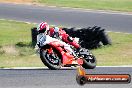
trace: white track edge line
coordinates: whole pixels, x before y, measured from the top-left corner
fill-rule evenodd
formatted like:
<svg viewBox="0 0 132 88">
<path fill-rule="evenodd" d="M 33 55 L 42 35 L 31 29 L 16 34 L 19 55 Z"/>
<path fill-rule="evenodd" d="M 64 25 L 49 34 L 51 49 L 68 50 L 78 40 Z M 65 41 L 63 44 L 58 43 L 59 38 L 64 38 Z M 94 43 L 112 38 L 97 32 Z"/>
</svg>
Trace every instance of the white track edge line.
<svg viewBox="0 0 132 88">
<path fill-rule="evenodd" d="M 48 69 L 48 67 L 12 67 L 10 68 L 0 68 L 1 69 Z M 132 66 L 127 66 L 123 65 L 125 66 L 121 65 L 123 66 L 97 66 L 97 68 L 106 68 L 104 67 L 109 68 L 121 68 L 128 67 L 132 67 Z M 70 67 L 72 68 L 68 67 L 64 67 L 61 69 L 76 69 L 78 67 Z"/>
</svg>

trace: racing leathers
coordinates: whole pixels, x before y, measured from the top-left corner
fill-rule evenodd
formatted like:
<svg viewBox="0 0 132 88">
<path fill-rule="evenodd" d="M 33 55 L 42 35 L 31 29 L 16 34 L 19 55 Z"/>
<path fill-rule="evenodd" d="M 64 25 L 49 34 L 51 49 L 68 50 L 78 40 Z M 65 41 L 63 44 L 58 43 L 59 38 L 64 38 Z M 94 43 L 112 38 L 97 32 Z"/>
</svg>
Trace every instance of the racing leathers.
<svg viewBox="0 0 132 88">
<path fill-rule="evenodd" d="M 69 45 L 62 41 L 52 37 L 48 35 L 43 34 L 45 33 L 41 33 L 37 35 L 37 42 L 36 47 L 39 47 L 40 48 L 47 44 L 51 43 L 49 42 L 57 41 L 61 44 L 65 46 L 63 47 L 71 53 L 69 54 L 73 54 L 74 53 L 70 46 L 71 45 Z"/>
<path fill-rule="evenodd" d="M 77 50 L 78 52 L 81 48 L 80 45 L 76 42 L 74 38 L 70 37 L 65 31 L 60 28 L 56 27 L 52 27 L 51 29 L 50 27 L 48 34 L 52 37 L 59 39 L 60 39 L 66 43 L 67 43 L 75 47 Z"/>
</svg>

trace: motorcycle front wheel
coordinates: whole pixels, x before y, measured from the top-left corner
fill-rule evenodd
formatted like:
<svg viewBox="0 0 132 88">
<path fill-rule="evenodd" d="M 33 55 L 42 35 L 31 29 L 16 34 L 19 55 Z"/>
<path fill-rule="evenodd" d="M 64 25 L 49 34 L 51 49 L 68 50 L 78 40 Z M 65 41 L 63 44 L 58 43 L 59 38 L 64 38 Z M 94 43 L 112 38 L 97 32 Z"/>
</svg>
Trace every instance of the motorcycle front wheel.
<svg viewBox="0 0 132 88">
<path fill-rule="evenodd" d="M 44 49 L 40 50 L 40 57 L 42 61 L 44 64 L 45 65 L 50 69 L 53 70 L 59 70 L 61 67 L 61 60 L 59 55 L 57 51 L 55 50 L 52 51 L 52 54 L 50 54 L 49 55 L 48 50 L 42 50 Z"/>
</svg>

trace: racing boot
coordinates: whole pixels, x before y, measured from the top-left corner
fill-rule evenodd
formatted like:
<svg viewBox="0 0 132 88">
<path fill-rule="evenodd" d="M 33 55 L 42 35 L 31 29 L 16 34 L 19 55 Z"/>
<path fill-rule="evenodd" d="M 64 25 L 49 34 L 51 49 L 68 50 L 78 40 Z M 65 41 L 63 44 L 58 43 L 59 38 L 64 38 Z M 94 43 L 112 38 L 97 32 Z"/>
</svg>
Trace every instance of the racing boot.
<svg viewBox="0 0 132 88">
<path fill-rule="evenodd" d="M 76 53 L 79 57 L 80 56 L 80 52 L 83 52 L 83 48 L 81 47 L 80 47 L 76 49 Z"/>
<path fill-rule="evenodd" d="M 78 57 L 75 53 L 74 51 L 72 54 L 73 55 L 75 60 L 79 59 L 78 58 Z"/>
</svg>

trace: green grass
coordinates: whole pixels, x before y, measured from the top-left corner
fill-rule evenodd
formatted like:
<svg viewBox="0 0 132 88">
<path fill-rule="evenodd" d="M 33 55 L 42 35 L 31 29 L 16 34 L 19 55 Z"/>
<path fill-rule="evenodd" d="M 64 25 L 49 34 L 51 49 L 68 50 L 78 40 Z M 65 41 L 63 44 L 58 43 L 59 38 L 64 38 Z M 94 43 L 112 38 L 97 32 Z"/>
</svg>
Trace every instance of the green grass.
<svg viewBox="0 0 132 88">
<path fill-rule="evenodd" d="M 0 32 L 1 30 L 0 35 L 0 45 L 17 44 L 15 43 L 22 42 L 27 42 L 31 40 L 31 34 L 29 34 L 30 32 L 30 28 L 34 25 L 29 25 L 25 23 L 18 22 L 12 21 L 0 20 Z"/>
<path fill-rule="evenodd" d="M 37 2 L 45 5 L 52 5 L 56 6 L 71 7 L 78 8 L 93 9 L 105 10 L 109 10 L 124 11 L 132 11 L 132 0 L 36 0 Z"/>
<path fill-rule="evenodd" d="M 30 24 L 19 22 L 14 21 L 0 20 L 0 67 L 15 67 L 32 66 L 43 66 L 43 65 L 38 56 L 35 55 L 35 52 L 31 45 L 31 27 L 35 26 L 32 24 Z"/>
<path fill-rule="evenodd" d="M 109 35 L 111 38 L 113 42 L 112 46 L 105 46 L 101 48 L 94 50 L 93 51 L 93 52 L 96 56 L 98 61 L 98 65 L 102 65 L 100 66 L 107 65 L 111 66 L 116 65 L 132 65 L 132 34 L 117 33 L 111 32 L 110 31 Z"/>
<path fill-rule="evenodd" d="M 39 57 L 39 56 L 36 55 L 34 50 L 32 46 L 31 45 L 31 27 L 36 26 L 32 24 L 30 24 L 19 22 L 3 20 L 0 20 L 0 68 L 7 67 L 39 67 L 44 66 Z M 104 46 L 98 49 L 92 50 L 97 59 L 97 65 L 103 66 L 106 65 L 112 66 L 115 65 L 132 65 L 132 34 L 117 33 L 111 32 L 109 34 L 113 42 L 112 46 Z"/>
</svg>

